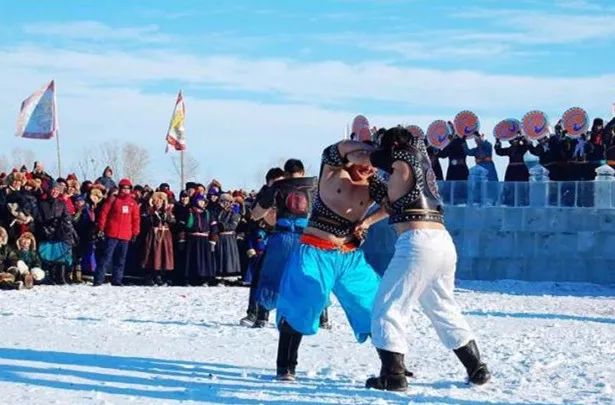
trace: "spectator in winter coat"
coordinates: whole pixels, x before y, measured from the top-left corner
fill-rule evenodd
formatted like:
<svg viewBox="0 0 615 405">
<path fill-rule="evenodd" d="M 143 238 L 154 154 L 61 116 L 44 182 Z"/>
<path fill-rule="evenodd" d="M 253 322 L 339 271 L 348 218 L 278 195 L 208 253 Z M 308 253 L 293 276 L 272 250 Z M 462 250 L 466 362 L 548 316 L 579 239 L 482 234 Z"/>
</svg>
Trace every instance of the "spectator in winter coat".
<svg viewBox="0 0 615 405">
<path fill-rule="evenodd" d="M 35 208 L 32 204 L 31 200 L 27 197 L 27 193 L 23 190 L 23 186 L 26 182 L 25 176 L 19 172 L 13 172 L 8 177 L 8 187 L 3 192 L 4 195 L 3 200 L 5 204 L 2 214 L 3 218 L 6 222 L 6 226 L 8 231 L 10 240 L 15 241 L 23 232 L 34 232 L 34 214 Z"/>
<path fill-rule="evenodd" d="M 113 174 L 113 171 L 111 167 L 107 166 L 104 170 L 102 176 L 97 179 L 95 183 L 97 183 L 103 185 L 107 191 L 107 192 L 111 192 L 112 190 L 117 188 L 116 184 L 112 178 Z"/>
<path fill-rule="evenodd" d="M 75 228 L 79 237 L 79 243 L 77 248 L 76 257 L 78 261 L 78 268 L 89 275 L 93 275 L 95 271 L 97 262 L 96 260 L 97 230 L 96 219 L 100 210 L 100 204 L 103 199 L 103 192 L 97 188 L 93 188 L 86 194 L 87 198 L 82 208 L 75 218 L 76 220 Z"/>
<path fill-rule="evenodd" d="M 241 216 L 233 210 L 233 198 L 231 194 L 225 193 L 220 196 L 220 204 L 221 210 L 217 216 L 217 220 L 219 231 L 219 240 L 216 246 L 216 258 L 219 270 L 221 276 L 233 276 L 241 274 L 241 268 L 236 231 L 240 221 Z"/>
<path fill-rule="evenodd" d="M 34 163 L 34 168 L 32 174 L 32 178 L 40 180 L 41 183 L 40 186 L 43 190 L 48 190 L 53 180 L 51 176 L 45 172 L 44 167 L 42 163 L 38 161 Z"/>
<path fill-rule="evenodd" d="M 53 182 L 47 196 L 39 204 L 40 220 L 38 230 L 40 243 L 39 248 L 39 253 L 43 261 L 43 269 L 49 273 L 44 278 L 49 282 L 55 284 L 65 284 L 67 281 L 67 269 L 70 269 L 73 263 L 72 249 L 78 241 L 76 233 L 74 230 L 71 217 L 67 211 L 66 205 L 60 197 L 61 190 L 61 186 Z"/>
<path fill-rule="evenodd" d="M 100 265 L 96 268 L 94 287 L 103 284 L 106 272 L 113 266 L 112 279 L 112 286 L 122 286 L 124 269 L 129 242 L 138 236 L 140 228 L 140 219 L 139 206 L 131 195 L 132 183 L 127 179 L 122 179 L 119 184 L 120 189 L 117 196 L 112 196 L 106 201 L 101 210 L 97 223 L 97 227 L 100 235 L 106 238 L 105 248 Z"/>
<path fill-rule="evenodd" d="M 19 290 L 25 287 L 28 288 L 32 288 L 34 279 L 23 262 L 19 263 L 15 262 L 15 265 L 12 266 L 10 257 L 12 252 L 8 244 L 8 234 L 4 228 L 0 227 L 0 289 L 5 290 L 10 290 L 15 289 Z"/>
<path fill-rule="evenodd" d="M 170 276 L 175 267 L 174 260 L 173 240 L 171 228 L 175 222 L 172 212 L 172 206 L 168 204 L 168 194 L 164 192 L 160 191 L 154 193 L 148 204 L 149 206 L 146 214 L 143 218 L 145 236 L 142 253 L 141 267 L 146 271 L 145 276 L 146 284 L 151 286 L 155 284 L 161 286 L 166 283 L 171 285 L 171 280 Z"/>
<path fill-rule="evenodd" d="M 28 274 L 32 275 L 32 280 L 38 283 L 43 281 L 45 273 L 41 268 L 42 264 L 40 257 L 37 252 L 36 240 L 33 234 L 27 231 L 18 238 L 15 244 L 15 248 L 9 253 L 8 264 L 11 267 L 16 268 L 27 289 L 31 286 Z"/>
</svg>

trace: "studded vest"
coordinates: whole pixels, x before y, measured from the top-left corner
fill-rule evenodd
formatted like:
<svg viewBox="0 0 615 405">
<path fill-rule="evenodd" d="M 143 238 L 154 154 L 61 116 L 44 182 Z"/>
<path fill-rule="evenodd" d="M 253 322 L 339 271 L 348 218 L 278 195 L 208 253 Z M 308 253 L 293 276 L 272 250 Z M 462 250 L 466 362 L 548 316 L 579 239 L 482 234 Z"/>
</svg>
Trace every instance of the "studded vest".
<svg viewBox="0 0 615 405">
<path fill-rule="evenodd" d="M 436 177 L 433 171 L 428 155 L 418 148 L 410 146 L 408 150 L 402 150 L 393 152 L 393 161 L 402 161 L 408 164 L 413 172 L 415 181 L 413 186 L 409 192 L 395 201 L 389 204 L 388 209 L 390 215 L 388 220 L 391 224 L 414 221 L 443 223 L 443 209 L 436 181 Z"/>
<path fill-rule="evenodd" d="M 311 214 L 308 222 L 308 226 L 329 233 L 338 237 L 344 237 L 352 234 L 354 230 L 355 224 L 351 221 L 334 212 L 323 202 L 318 193 L 315 194 Z"/>
</svg>

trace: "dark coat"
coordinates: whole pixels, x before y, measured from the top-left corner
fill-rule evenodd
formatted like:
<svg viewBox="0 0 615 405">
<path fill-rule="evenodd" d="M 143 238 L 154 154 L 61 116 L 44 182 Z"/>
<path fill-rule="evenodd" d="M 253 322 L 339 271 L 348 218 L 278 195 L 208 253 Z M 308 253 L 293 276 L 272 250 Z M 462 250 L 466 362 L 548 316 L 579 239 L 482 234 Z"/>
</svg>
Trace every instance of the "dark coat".
<svg viewBox="0 0 615 405">
<path fill-rule="evenodd" d="M 466 154 L 464 146 L 465 142 L 465 139 L 456 136 L 451 141 L 440 153 L 440 157 L 445 158 L 449 158 L 449 165 L 447 170 L 446 179 L 448 181 L 466 181 L 469 175 L 469 171 L 466 162 Z"/>
<path fill-rule="evenodd" d="M 529 172 L 527 166 L 525 165 L 524 158 L 525 153 L 529 150 L 528 142 L 522 140 L 517 142 L 511 142 L 510 147 L 503 148 L 500 142 L 496 142 L 495 149 L 496 154 L 500 156 L 509 156 L 509 163 L 506 170 L 504 181 L 512 181 L 523 182 L 529 180 Z"/>
<path fill-rule="evenodd" d="M 75 246 L 78 242 L 78 237 L 73 226 L 72 219 L 67 211 L 66 206 L 62 200 L 49 197 L 39 202 L 39 208 L 40 218 L 39 216 L 40 225 L 38 228 L 38 239 L 42 241 L 55 242 L 63 242 L 71 246 Z"/>
</svg>

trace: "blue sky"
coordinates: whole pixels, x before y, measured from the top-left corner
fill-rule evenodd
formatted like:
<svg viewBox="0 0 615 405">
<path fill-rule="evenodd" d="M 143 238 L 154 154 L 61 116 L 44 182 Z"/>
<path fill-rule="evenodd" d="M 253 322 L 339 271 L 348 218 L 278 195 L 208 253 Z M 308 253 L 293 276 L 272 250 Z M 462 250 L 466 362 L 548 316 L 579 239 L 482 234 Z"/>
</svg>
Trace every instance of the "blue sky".
<svg viewBox="0 0 615 405">
<path fill-rule="evenodd" d="M 593 116 L 610 117 L 615 95 L 615 5 L 608 1 L 562 0 L 495 1 L 357 0 L 317 1 L 20 1 L 0 0 L 0 129 L 7 154 L 14 147 L 29 148 L 51 168 L 55 165 L 54 143 L 16 139 L 13 135 L 20 101 L 53 77 L 57 83 L 64 165 L 72 169 L 88 148 L 101 142 L 130 140 L 148 148 L 151 156 L 150 180 L 176 182 L 169 156 L 164 155 L 164 137 L 177 89 L 183 88 L 187 107 L 186 129 L 189 151 L 201 162 L 199 174 L 202 178 L 218 177 L 229 186 L 258 186 L 265 170 L 289 157 L 301 157 L 315 173 L 322 148 L 342 137 L 345 128 L 355 115 L 362 112 L 375 126 L 416 123 L 425 129 L 433 119 L 452 119 L 457 112 L 469 108 L 480 116 L 483 131 L 490 137 L 493 126 L 502 118 L 519 117 L 531 109 L 543 109 L 554 122 L 569 107 L 580 105 Z"/>
</svg>

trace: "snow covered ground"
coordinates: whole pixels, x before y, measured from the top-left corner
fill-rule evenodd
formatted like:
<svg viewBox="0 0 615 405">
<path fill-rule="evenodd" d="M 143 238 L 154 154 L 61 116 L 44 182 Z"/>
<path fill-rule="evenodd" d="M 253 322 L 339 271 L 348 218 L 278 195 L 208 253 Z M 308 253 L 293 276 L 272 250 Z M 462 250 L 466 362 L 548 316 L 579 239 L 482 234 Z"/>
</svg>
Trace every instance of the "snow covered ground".
<svg viewBox="0 0 615 405">
<path fill-rule="evenodd" d="M 457 297 L 477 333 L 479 345 L 494 374 L 492 382 L 484 387 L 469 387 L 464 384 L 464 371 L 453 354 L 442 347 L 425 317 L 419 313 L 410 313 L 408 368 L 417 373 L 406 395 L 364 390 L 363 384 L 366 377 L 377 372 L 379 365 L 375 351 L 368 343 L 361 345 L 355 343 L 340 307 L 336 302 L 332 310 L 333 329 L 304 339 L 300 352 L 297 383 L 272 382 L 275 364 L 277 333 L 273 325 L 263 330 L 243 328 L 237 322 L 243 315 L 248 289 L 234 287 L 170 288 L 69 286 L 65 287 L 40 287 L 30 291 L 0 291 L 0 404 L 150 404 L 187 402 L 245 404 L 267 403 L 304 405 L 315 403 L 355 404 L 398 404 L 415 403 L 454 404 L 615 403 L 615 287 L 574 284 L 503 282 L 460 282 Z"/>
</svg>

